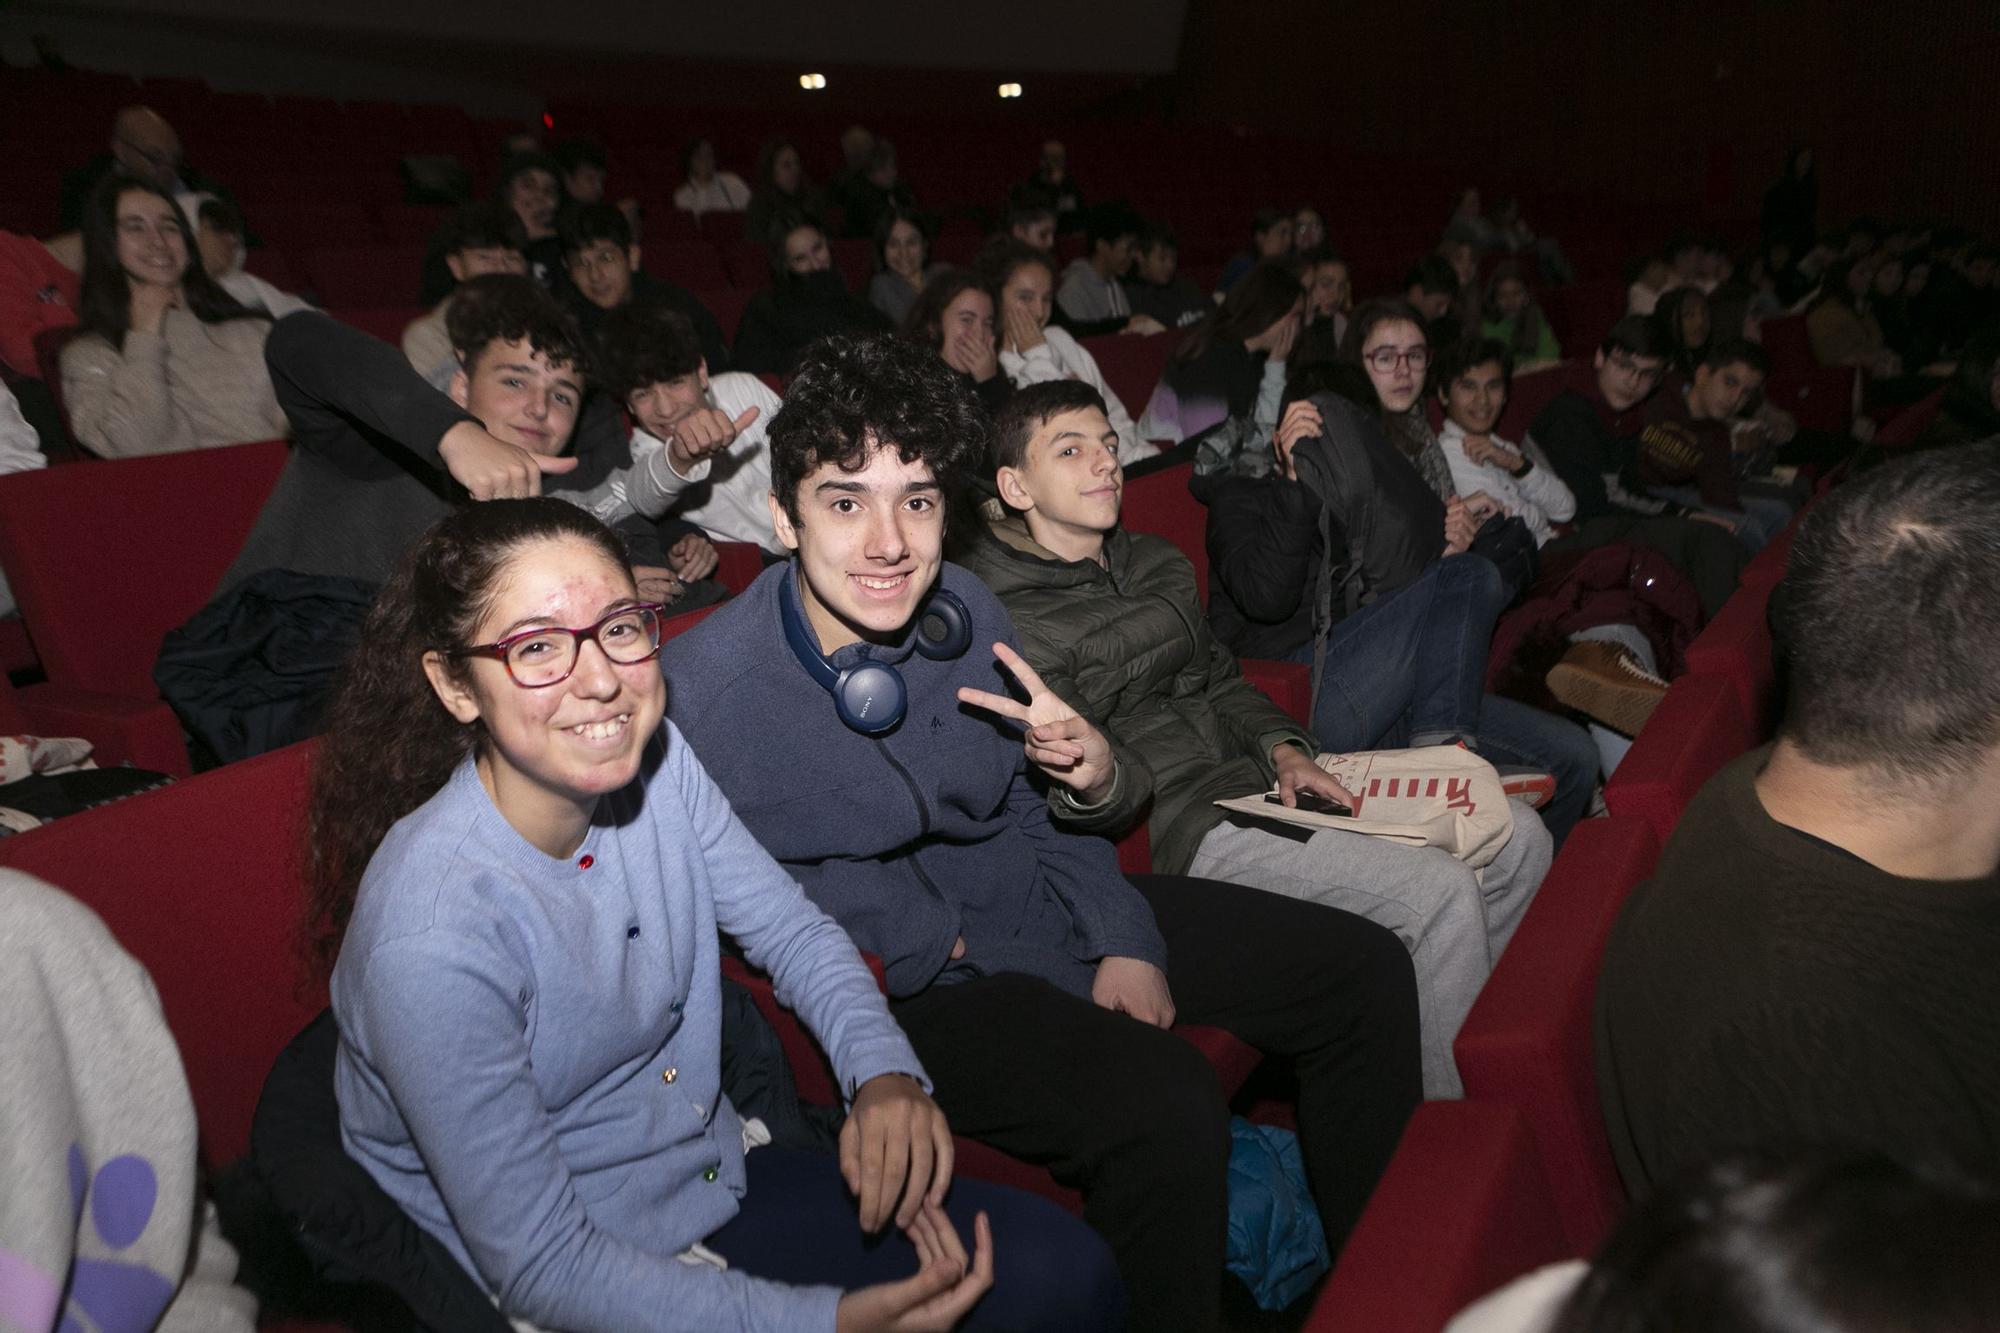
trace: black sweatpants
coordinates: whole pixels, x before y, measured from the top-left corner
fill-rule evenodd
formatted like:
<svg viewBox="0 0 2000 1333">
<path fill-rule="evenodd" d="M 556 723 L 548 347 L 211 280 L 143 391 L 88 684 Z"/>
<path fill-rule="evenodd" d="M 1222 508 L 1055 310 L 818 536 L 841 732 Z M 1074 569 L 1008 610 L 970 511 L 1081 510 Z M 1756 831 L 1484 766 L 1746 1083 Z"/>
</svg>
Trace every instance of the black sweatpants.
<svg viewBox="0 0 2000 1333">
<path fill-rule="evenodd" d="M 1036 1163 L 1085 1194 L 1087 1220 L 1109 1241 L 1129 1290 L 1134 1330 L 1205 1330 L 1215 1326 L 1225 1251 L 1228 1107 L 1209 1063 L 1188 1042 L 1025 975 L 1004 974 L 930 989 L 891 1007 L 923 1062 L 954 1130 Z M 1292 1061 L 1299 1085 L 1298 1121 L 1305 1166 L 1330 1243 L 1337 1247 L 1353 1226 L 1421 1095 L 1416 989 L 1408 953 L 1390 932 L 1352 914 L 1239 886 L 1181 877 L 1135 876 L 1132 881 L 1151 904 L 1170 956 L 1166 975 L 1179 1022 L 1222 1027 L 1270 1056 Z"/>
</svg>

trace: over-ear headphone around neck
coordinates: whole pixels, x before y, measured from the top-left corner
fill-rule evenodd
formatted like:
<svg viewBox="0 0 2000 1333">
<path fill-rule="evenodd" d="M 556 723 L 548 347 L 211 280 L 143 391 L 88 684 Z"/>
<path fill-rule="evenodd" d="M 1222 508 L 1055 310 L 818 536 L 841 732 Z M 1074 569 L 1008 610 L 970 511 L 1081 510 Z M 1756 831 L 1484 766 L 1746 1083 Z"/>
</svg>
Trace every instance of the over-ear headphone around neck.
<svg viewBox="0 0 2000 1333">
<path fill-rule="evenodd" d="M 895 730 L 907 712 L 907 688 L 899 671 L 888 663 L 866 660 L 846 669 L 837 668 L 821 653 L 815 634 L 801 609 L 795 571 L 788 570 L 778 591 L 784 639 L 808 674 L 832 696 L 837 716 L 851 731 L 875 737 Z M 917 615 L 915 651 L 929 660 L 949 660 L 963 655 L 971 644 L 972 628 L 968 609 L 956 594 L 943 587 L 941 578 Z"/>
</svg>

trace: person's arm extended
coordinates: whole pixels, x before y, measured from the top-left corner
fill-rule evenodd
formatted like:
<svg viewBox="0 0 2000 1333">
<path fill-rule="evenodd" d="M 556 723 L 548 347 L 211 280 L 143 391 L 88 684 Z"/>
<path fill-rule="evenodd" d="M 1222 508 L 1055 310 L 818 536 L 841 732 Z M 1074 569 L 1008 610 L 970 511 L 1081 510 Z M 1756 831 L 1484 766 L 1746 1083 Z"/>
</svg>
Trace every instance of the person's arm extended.
<svg viewBox="0 0 2000 1333">
<path fill-rule="evenodd" d="M 392 442 L 435 471 L 448 471 L 439 445 L 453 427 L 478 421 L 415 371 L 400 350 L 342 322 L 310 312 L 302 312 L 274 322 L 265 346 L 265 359 L 276 395 L 300 444 L 309 447 L 352 437 L 351 425 L 360 425 L 366 435 Z"/>
<path fill-rule="evenodd" d="M 550 1329 L 611 1333 L 657 1325 L 662 1310 L 673 1310 L 681 1326 L 716 1329 L 833 1328 L 840 1291 L 832 1287 L 789 1287 L 639 1249 L 596 1225 L 577 1191 L 530 1064 L 529 1041 L 514 979 L 521 967 L 491 943 L 430 930 L 382 944 L 361 963 L 359 1012 L 345 1014 L 408 1127 L 485 1289 L 493 1293 L 502 1312 Z"/>
<path fill-rule="evenodd" d="M 136 330 L 126 332 L 122 353 L 97 336 L 85 336 L 66 346 L 61 357 L 62 389 L 72 432 L 79 443 L 101 458 L 119 458 L 186 450 L 195 447 L 197 437 L 191 421 L 175 402 L 165 337 Z"/>
</svg>

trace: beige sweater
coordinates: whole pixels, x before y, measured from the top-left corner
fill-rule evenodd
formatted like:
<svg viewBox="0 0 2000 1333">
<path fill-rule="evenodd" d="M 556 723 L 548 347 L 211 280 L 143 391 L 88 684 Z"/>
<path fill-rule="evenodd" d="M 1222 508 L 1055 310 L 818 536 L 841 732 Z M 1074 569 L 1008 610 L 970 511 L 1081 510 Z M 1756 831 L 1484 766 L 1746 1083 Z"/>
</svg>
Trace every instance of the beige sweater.
<svg viewBox="0 0 2000 1333">
<path fill-rule="evenodd" d="M 206 325 L 186 310 L 168 310 L 157 334 L 128 331 L 121 352 L 100 336 L 86 335 L 68 344 L 61 357 L 62 389 L 73 436 L 100 457 L 112 458 L 180 451 L 284 437 L 289 431 L 264 364 L 263 347 L 271 325 L 268 320 L 247 318 Z"/>
</svg>

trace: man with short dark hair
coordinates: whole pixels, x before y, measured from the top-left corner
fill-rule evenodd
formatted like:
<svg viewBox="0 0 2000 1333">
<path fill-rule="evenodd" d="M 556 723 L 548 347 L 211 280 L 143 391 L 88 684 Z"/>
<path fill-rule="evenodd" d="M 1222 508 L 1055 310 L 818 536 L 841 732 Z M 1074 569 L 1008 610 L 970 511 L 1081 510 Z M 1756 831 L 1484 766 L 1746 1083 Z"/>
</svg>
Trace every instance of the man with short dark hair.
<svg viewBox="0 0 2000 1333">
<path fill-rule="evenodd" d="M 103 177 L 114 174 L 154 185 L 180 201 L 185 196 L 201 192 L 228 198 L 227 191 L 185 164 L 180 136 L 154 108 L 136 105 L 122 108 L 115 116 L 107 151 L 62 177 L 57 233 L 73 232 L 81 228 L 85 204 Z M 192 205 L 182 204 L 193 226 Z"/>
<path fill-rule="evenodd" d="M 1434 253 L 1425 255 L 1413 265 L 1405 277 L 1405 299 L 1423 315 L 1428 329 L 1434 329 L 1441 320 L 1447 319 L 1454 298 L 1460 289 L 1459 278 L 1449 259 Z M 1451 337 L 1440 337 L 1435 331 L 1429 334 L 1433 345 L 1443 346 L 1457 340 L 1458 332 L 1454 326 Z"/>
<path fill-rule="evenodd" d="M 1011 195 L 1005 218 L 1005 230 L 1010 237 L 1047 253 L 1053 252 L 1056 234 L 1056 216 L 1048 197 L 1038 192 L 1018 190 Z"/>
<path fill-rule="evenodd" d="M 634 303 L 673 311 L 688 320 L 700 338 L 703 358 L 717 371 L 729 368 L 729 354 L 718 320 L 694 295 L 677 284 L 640 269 L 641 249 L 622 210 L 602 202 L 579 206 L 563 216 L 561 232 L 566 277 L 555 288 L 588 338 L 597 338 L 609 313 Z"/>
<path fill-rule="evenodd" d="M 550 154 L 560 169 L 564 193 L 571 203 L 583 205 L 605 202 L 604 193 L 608 175 L 608 158 L 603 147 L 591 139 L 571 138 L 556 144 Z"/>
<path fill-rule="evenodd" d="M 1614 325 L 1595 355 L 1592 366 L 1543 409 L 1529 432 L 1577 503 L 1572 531 L 1545 544 L 1544 555 L 1597 547 L 1613 542 L 1636 542 L 1658 551 L 1690 578 L 1706 614 L 1713 616 L 1734 592 L 1746 555 L 1727 526 L 1686 506 L 1636 493 L 1618 479 L 1636 452 L 1636 440 L 1644 424 L 1641 408 L 1657 387 L 1666 369 L 1660 332 L 1649 318 L 1629 314 Z"/>
<path fill-rule="evenodd" d="M 1149 317 L 1165 329 L 1181 328 L 1197 322 L 1215 308 L 1214 302 L 1178 270 L 1178 240 L 1173 228 L 1163 221 L 1146 222 L 1135 239 L 1133 268 L 1121 282 L 1134 315 Z"/>
<path fill-rule="evenodd" d="M 1620 1174 L 1637 1194 L 1719 1150 L 1764 1144 L 1875 1149 L 1909 1161 L 1948 1159 L 1982 1177 L 2000 1172 L 2000 730 L 2000 445 L 1986 444 L 1910 458 L 1832 490 L 1804 519 L 1772 607 L 1790 678 L 1786 711 L 1775 742 L 1740 757 L 1711 779 L 1685 812 L 1650 879 L 1633 891 L 1609 940 L 1597 999 L 1598 1082 Z"/>
<path fill-rule="evenodd" d="M 1214 1024 L 1297 1065 L 1304 1160 L 1328 1235 L 1337 1245 L 1352 1225 L 1419 1094 L 1415 1009 L 1406 954 L 1386 931 L 1321 908 L 1230 886 L 1156 876 L 1128 882 L 1107 842 L 1056 828 L 1052 807 L 1088 812 L 1144 776 L 1115 761 L 1106 739 L 1045 688 L 1020 658 L 1006 612 L 982 583 L 942 558 L 946 509 L 985 449 L 990 428 L 973 398 L 929 348 L 890 337 L 834 337 L 807 352 L 771 430 L 773 526 L 793 557 L 662 651 L 671 718 L 754 836 L 861 945 L 882 958 L 896 1018 L 920 1054 L 954 1130 L 1041 1165 L 1085 1194 L 1085 1216 L 1111 1243 L 1132 1296 L 1132 1328 L 1204 1331 L 1216 1325 L 1226 1215 L 1227 1109 L 1207 1061 L 1166 1029 L 1176 1020 Z M 1006 694 L 1010 671 L 1030 701 Z"/>
<path fill-rule="evenodd" d="M 527 271 L 525 234 L 514 211 L 497 201 L 481 201 L 463 206 L 433 244 L 452 287 L 488 273 L 523 274 Z M 458 368 L 447 326 L 452 298 L 448 292 L 430 312 L 412 321 L 405 329 L 400 344 L 411 365 L 437 388 L 444 388 Z"/>
<path fill-rule="evenodd" d="M 1087 254 L 1074 260 L 1065 271 L 1056 293 L 1056 318 L 1071 334 L 1081 337 L 1114 332 L 1151 333 L 1164 331 L 1165 326 L 1147 316 L 1134 314 L 1121 282 L 1132 266 L 1136 237 L 1143 223 L 1128 205 L 1110 201 L 1091 208 L 1085 225 Z"/>
<path fill-rule="evenodd" d="M 1797 507 L 1778 486 L 1738 481 L 1733 429 L 1738 413 L 1762 385 L 1769 363 L 1761 347 L 1738 337 L 1713 342 L 1687 383 L 1673 386 L 1652 398 L 1635 458 L 1636 481 L 1649 495 L 1696 510 L 1728 525 L 1751 555 L 1761 549 L 1791 521 Z"/>
</svg>

